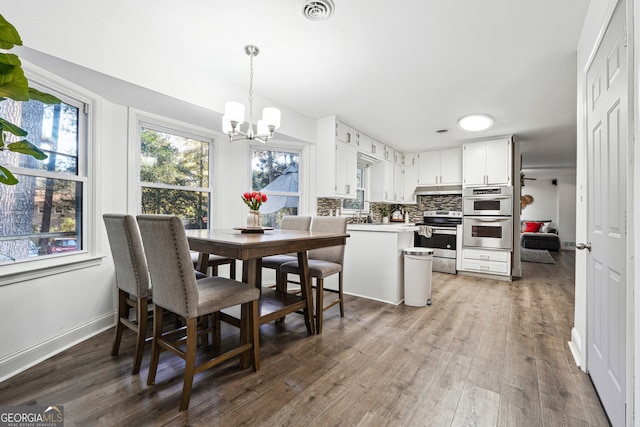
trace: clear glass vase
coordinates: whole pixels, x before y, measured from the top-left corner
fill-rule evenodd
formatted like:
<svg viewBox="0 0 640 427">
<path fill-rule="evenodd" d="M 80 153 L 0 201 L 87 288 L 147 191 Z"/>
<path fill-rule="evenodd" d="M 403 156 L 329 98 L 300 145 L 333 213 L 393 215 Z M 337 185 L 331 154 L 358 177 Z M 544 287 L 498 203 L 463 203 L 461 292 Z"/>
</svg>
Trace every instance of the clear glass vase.
<svg viewBox="0 0 640 427">
<path fill-rule="evenodd" d="M 261 216 L 259 210 L 250 210 L 250 211 L 247 217 L 247 224 L 246 224 L 248 228 L 254 228 L 261 227 Z"/>
</svg>

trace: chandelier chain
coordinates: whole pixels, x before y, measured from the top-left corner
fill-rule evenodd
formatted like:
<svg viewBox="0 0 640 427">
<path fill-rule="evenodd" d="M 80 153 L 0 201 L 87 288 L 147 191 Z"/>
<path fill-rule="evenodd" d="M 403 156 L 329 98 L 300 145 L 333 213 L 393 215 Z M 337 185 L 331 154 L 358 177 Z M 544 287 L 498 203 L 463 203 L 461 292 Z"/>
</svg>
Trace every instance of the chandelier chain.
<svg viewBox="0 0 640 427">
<path fill-rule="evenodd" d="M 253 67 L 253 62 L 254 54 L 252 51 L 249 56 L 250 56 L 250 71 L 249 94 L 249 114 L 250 124 L 253 125 L 253 78 L 254 74 Z"/>
</svg>

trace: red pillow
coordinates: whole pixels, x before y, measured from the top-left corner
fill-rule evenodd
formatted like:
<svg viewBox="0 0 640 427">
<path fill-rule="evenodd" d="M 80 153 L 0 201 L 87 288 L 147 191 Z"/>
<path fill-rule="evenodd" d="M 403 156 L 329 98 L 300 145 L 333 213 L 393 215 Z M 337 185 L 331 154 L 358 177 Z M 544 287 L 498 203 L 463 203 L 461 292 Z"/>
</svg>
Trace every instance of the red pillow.
<svg viewBox="0 0 640 427">
<path fill-rule="evenodd" d="M 541 222 L 526 222 L 526 227 L 524 231 L 525 232 L 538 232 L 543 223 Z"/>
</svg>

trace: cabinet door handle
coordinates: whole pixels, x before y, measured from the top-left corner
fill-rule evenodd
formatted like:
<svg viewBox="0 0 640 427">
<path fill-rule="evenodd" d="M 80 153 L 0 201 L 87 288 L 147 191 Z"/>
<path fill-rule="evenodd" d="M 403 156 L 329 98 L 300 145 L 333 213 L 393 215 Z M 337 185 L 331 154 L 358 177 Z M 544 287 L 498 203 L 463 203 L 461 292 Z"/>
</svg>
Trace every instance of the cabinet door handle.
<svg viewBox="0 0 640 427">
<path fill-rule="evenodd" d="M 371 147 L 371 151 L 373 155 L 374 154 L 376 153 L 376 148 L 373 144 Z"/>
<path fill-rule="evenodd" d="M 350 185 L 345 185 L 346 194 L 350 194 Z"/>
<path fill-rule="evenodd" d="M 351 134 L 347 132 L 346 135 L 346 142 L 349 143 L 351 142 Z"/>
</svg>

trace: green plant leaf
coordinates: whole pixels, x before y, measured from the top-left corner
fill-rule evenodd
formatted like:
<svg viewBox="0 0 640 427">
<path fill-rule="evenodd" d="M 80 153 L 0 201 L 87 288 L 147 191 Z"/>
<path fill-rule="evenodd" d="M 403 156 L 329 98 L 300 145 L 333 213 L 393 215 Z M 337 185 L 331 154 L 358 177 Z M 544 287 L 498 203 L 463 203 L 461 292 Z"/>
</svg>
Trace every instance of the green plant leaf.
<svg viewBox="0 0 640 427">
<path fill-rule="evenodd" d="M 29 101 L 29 93 L 28 82 L 21 67 L 20 59 L 17 56 L 12 54 L 0 53 L 0 97 L 4 97 L 19 101 Z"/>
<path fill-rule="evenodd" d="M 19 182 L 11 172 L 7 169 L 2 166 L 0 166 L 0 183 L 2 183 L 8 185 L 15 185 Z"/>
<path fill-rule="evenodd" d="M 9 151 L 15 152 L 32 156 L 38 160 L 45 160 L 48 156 L 37 147 L 26 140 L 22 140 L 24 141 L 20 141 L 8 144 L 7 147 Z"/>
<path fill-rule="evenodd" d="M 29 93 L 29 99 L 39 101 L 45 104 L 59 104 L 63 101 L 53 95 L 45 93 L 33 88 L 29 87 L 28 89 Z"/>
<path fill-rule="evenodd" d="M 7 121 L 7 120 L 0 118 L 0 130 L 8 132 L 12 134 L 20 137 L 27 136 L 28 132 L 24 130 L 12 123 Z"/>
<path fill-rule="evenodd" d="M 14 45 L 22 45 L 22 41 L 15 27 L 11 24 L 0 14 L 0 48 L 5 49 L 10 49 L 14 47 Z"/>
</svg>

